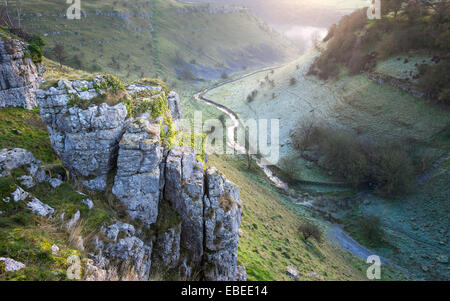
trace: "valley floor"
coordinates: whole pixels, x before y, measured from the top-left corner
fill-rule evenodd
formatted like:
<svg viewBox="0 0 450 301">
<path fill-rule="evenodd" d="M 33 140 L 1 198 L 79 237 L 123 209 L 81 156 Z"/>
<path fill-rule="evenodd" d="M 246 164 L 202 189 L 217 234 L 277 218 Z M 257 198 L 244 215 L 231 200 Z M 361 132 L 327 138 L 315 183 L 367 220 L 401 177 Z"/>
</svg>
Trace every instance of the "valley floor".
<svg viewBox="0 0 450 301">
<path fill-rule="evenodd" d="M 359 127 L 367 137 L 377 137 L 383 133 L 391 139 L 405 135 L 420 141 L 429 140 L 425 147 L 417 148 L 418 152 L 428 152 L 438 163 L 420 176 L 415 188 L 409 194 L 397 199 L 384 199 L 370 193 L 358 193 L 348 189 L 338 189 L 299 185 L 293 186 L 299 191 L 291 202 L 297 205 L 295 210 L 304 210 L 305 201 L 328 219 L 339 222 L 360 243 L 370 246 L 373 252 L 360 245 L 341 229 L 328 223 L 330 241 L 334 242 L 339 247 L 361 257 L 374 253 L 379 254 L 388 265 L 404 272 L 413 279 L 449 280 L 448 255 L 450 250 L 448 244 L 448 186 L 449 177 L 448 142 L 442 134 L 442 129 L 448 121 L 448 114 L 408 94 L 386 85 L 377 85 L 371 82 L 363 75 L 352 78 L 346 77 L 335 82 L 321 82 L 304 75 L 315 55 L 314 51 L 291 64 L 281 68 L 266 69 L 229 81 L 223 85 L 216 85 L 205 94 L 205 98 L 225 107 L 236 114 L 242 121 L 251 118 L 280 118 L 281 124 L 282 151 L 291 164 L 299 164 L 298 169 L 290 169 L 290 175 L 305 180 L 337 181 L 333 177 L 316 167 L 305 168 L 306 161 L 295 154 L 289 141 L 289 130 L 300 117 L 312 116 L 342 126 L 354 129 Z M 363 237 L 355 224 L 355 220 L 367 214 L 372 214 L 381 218 L 383 228 L 386 233 L 385 242 L 381 245 L 373 245 Z M 245 97 L 254 89 L 259 89 L 259 94 L 250 104 Z M 293 87 L 288 85 L 290 75 L 299 80 Z M 267 87 L 267 78 L 275 80 L 276 86 L 271 88 Z M 348 205 L 350 198 L 354 202 Z M 430 142 L 428 137 L 434 137 Z"/>
</svg>

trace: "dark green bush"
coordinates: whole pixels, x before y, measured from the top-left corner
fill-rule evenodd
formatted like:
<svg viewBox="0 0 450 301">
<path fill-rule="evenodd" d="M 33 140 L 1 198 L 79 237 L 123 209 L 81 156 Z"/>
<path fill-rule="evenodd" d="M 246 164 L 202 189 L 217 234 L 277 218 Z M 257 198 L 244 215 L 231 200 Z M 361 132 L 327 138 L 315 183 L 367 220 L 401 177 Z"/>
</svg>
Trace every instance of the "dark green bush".
<svg viewBox="0 0 450 301">
<path fill-rule="evenodd" d="M 381 225 L 381 221 L 379 217 L 372 215 L 367 215 L 357 221 L 357 226 L 360 232 L 364 239 L 368 240 L 372 244 L 376 244 L 382 242 L 385 235 L 385 233 Z"/>
<path fill-rule="evenodd" d="M 371 175 L 378 187 L 378 190 L 380 194 L 388 196 L 401 194 L 407 192 L 413 180 L 413 164 L 409 156 L 405 151 L 398 147 L 394 147 L 379 147 L 377 148 L 369 154 L 373 171 Z"/>
<path fill-rule="evenodd" d="M 28 49 L 30 52 L 31 58 L 34 63 L 41 63 L 42 61 L 43 53 L 44 53 L 43 49 L 46 44 L 44 40 L 40 37 L 38 36 L 34 36 L 27 42 L 29 42 Z"/>
<path fill-rule="evenodd" d="M 324 124 L 309 122 L 305 121 L 298 124 L 291 132 L 291 137 L 294 147 L 303 152 L 307 150 L 314 150 L 320 156 L 319 165 L 324 168 L 331 170 L 337 175 L 341 177 L 354 186 L 373 184 L 381 195 L 391 196 L 407 192 L 411 184 L 414 170 L 409 154 L 400 147 L 381 144 L 375 145 L 369 144 L 360 140 L 355 136 L 349 132 L 332 128 Z"/>
<path fill-rule="evenodd" d="M 258 93 L 258 90 L 253 90 L 250 95 L 247 96 L 247 102 L 249 103 L 253 101 L 256 97 Z"/>
</svg>

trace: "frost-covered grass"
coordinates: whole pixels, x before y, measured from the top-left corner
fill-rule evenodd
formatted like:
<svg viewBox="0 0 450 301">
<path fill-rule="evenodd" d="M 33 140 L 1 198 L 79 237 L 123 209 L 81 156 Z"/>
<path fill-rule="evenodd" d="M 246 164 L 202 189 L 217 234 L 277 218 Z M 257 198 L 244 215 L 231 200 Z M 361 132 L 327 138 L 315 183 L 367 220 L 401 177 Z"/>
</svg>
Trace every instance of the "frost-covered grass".
<svg viewBox="0 0 450 301">
<path fill-rule="evenodd" d="M 251 118 L 280 119 L 280 133 L 281 157 L 291 156 L 294 151 L 290 141 L 289 132 L 299 120 L 310 118 L 327 123 L 336 128 L 346 128 L 362 138 L 373 140 L 379 139 L 393 142 L 404 141 L 415 141 L 421 143 L 427 143 L 436 134 L 445 129 L 450 121 L 449 114 L 438 106 L 430 105 L 425 101 L 388 85 L 379 85 L 371 81 L 364 75 L 349 77 L 343 71 L 337 80 L 321 81 L 314 77 L 305 75 L 317 52 L 312 51 L 294 62 L 274 71 L 261 73 L 221 87 L 209 92 L 205 97 L 231 108 L 243 121 Z M 301 178 L 310 176 L 308 171 L 300 167 L 297 171 L 291 171 L 292 176 Z M 247 96 L 256 88 L 260 92 L 250 104 L 246 100 Z M 324 178 L 312 175 L 305 180 L 324 180 Z M 264 80 L 266 76 L 275 83 L 275 88 Z M 298 82 L 294 85 L 290 85 L 290 78 L 295 78 Z"/>
<path fill-rule="evenodd" d="M 421 64 L 435 65 L 435 63 L 431 61 L 431 57 L 424 55 L 411 56 L 409 55 L 399 55 L 391 58 L 378 63 L 376 67 L 375 72 L 386 75 L 394 77 L 398 79 L 407 79 L 412 82 L 417 82 L 418 80 L 412 78 L 419 73 L 418 68 Z"/>
<path fill-rule="evenodd" d="M 382 256 L 394 258 L 400 265 L 407 268 L 413 274 L 415 279 L 438 280 L 448 280 L 448 264 L 439 261 L 438 256 L 448 256 L 450 250 L 447 230 L 449 226 L 448 214 L 449 214 L 448 201 L 450 177 L 450 161 L 448 158 L 431 176 L 428 180 L 415 186 L 411 193 L 393 200 L 371 196 L 367 198 L 370 202 L 353 209 L 349 214 L 346 225 L 353 237 L 362 243 L 366 240 L 355 226 L 355 220 L 368 214 L 378 216 L 381 220 L 381 224 L 386 234 L 385 240 L 389 245 L 378 245 L 373 247 L 374 252 Z"/>
</svg>

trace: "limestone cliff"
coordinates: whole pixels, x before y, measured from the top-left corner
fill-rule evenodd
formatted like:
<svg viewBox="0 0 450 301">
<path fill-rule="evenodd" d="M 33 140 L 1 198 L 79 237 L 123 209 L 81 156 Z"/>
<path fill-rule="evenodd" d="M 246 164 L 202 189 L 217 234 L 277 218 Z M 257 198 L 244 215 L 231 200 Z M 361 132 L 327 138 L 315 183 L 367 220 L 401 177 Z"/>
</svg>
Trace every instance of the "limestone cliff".
<svg viewBox="0 0 450 301">
<path fill-rule="evenodd" d="M 119 221 L 103 228 L 93 241 L 96 251 L 92 253 L 88 270 L 94 271 L 92 278 L 146 280 L 153 274 L 163 271 L 173 271 L 178 279 L 237 280 L 237 259 L 238 231 L 241 221 L 241 203 L 239 190 L 214 168 L 205 169 L 204 164 L 190 147 L 182 146 L 174 140 L 182 114 L 178 95 L 160 85 L 134 84 L 125 88 L 114 84 L 114 79 L 99 76 L 93 82 L 61 80 L 57 86 L 46 91 L 38 90 L 37 97 L 42 118 L 47 125 L 52 146 L 74 178 L 78 179 L 87 189 L 111 192 L 122 204 L 130 220 L 126 222 Z M 124 264 L 133 270 L 126 276 L 116 269 Z M 111 92 L 117 99 L 111 101 Z"/>
</svg>

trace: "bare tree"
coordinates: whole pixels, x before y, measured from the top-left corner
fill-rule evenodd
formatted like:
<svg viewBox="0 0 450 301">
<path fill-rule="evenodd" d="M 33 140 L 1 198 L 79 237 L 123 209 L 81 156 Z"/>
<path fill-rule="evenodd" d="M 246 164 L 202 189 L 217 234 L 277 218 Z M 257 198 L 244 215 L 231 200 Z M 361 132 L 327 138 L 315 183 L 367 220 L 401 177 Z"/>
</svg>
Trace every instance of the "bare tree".
<svg viewBox="0 0 450 301">
<path fill-rule="evenodd" d="M 17 16 L 18 28 L 22 28 L 22 17 L 21 19 L 22 9 L 21 4 L 19 0 L 15 0 L 17 1 L 16 10 Z"/>
<path fill-rule="evenodd" d="M 10 17 L 9 10 L 10 8 L 7 0 L 4 0 L 4 4 L 0 7 L 0 25 L 4 26 L 13 27 L 15 27 L 12 25 L 14 25 Z"/>
<path fill-rule="evenodd" d="M 62 45 L 56 44 L 56 45 L 52 50 L 54 53 L 60 65 L 60 70 L 62 67 L 62 65 L 64 61 L 65 61 L 67 57 L 65 56 L 64 47 Z"/>
<path fill-rule="evenodd" d="M 382 7 L 382 11 L 383 15 L 386 15 L 392 12 L 393 14 L 394 12 L 394 19 L 396 19 L 398 14 L 402 7 L 405 1 L 403 0 L 387 0 L 383 2 Z"/>
<path fill-rule="evenodd" d="M 314 49 L 319 49 L 320 40 L 321 36 L 320 38 L 320 33 L 318 31 L 314 31 L 311 36 L 312 42 Z"/>
</svg>

